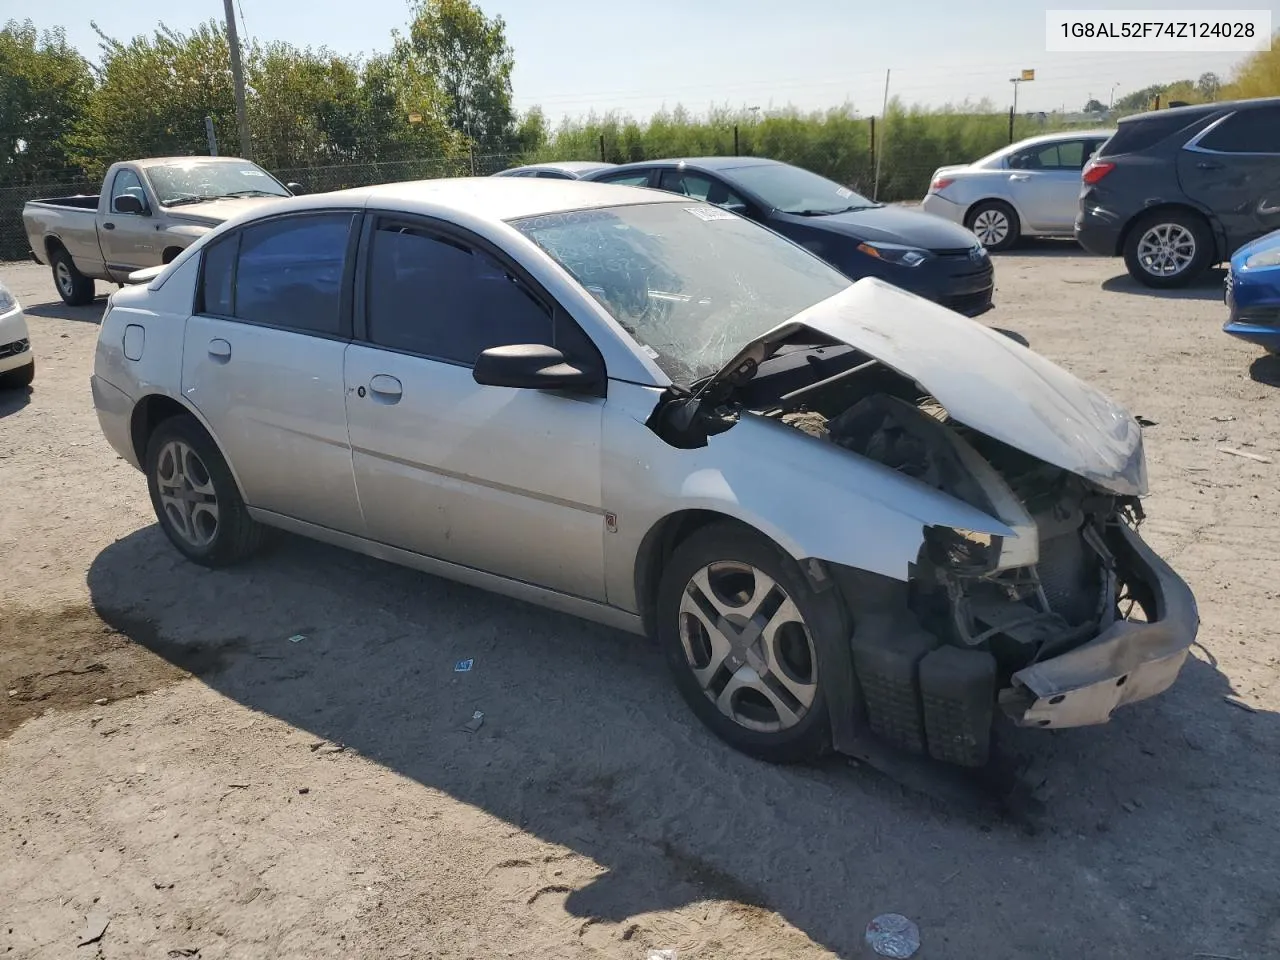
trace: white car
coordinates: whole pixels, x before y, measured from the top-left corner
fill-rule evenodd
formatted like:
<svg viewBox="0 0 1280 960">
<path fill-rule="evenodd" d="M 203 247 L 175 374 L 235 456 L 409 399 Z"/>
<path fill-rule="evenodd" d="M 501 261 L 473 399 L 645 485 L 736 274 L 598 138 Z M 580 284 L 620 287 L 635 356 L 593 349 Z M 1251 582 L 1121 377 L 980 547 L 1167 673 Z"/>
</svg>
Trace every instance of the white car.
<svg viewBox="0 0 1280 960">
<path fill-rule="evenodd" d="M 1008 250 L 1022 237 L 1072 237 L 1081 189 L 1081 171 L 1088 160 L 1115 130 L 1061 132 L 1025 139 L 966 165 L 942 166 L 934 172 L 922 209 L 969 228 L 990 251 Z"/>
<path fill-rule="evenodd" d="M 1068 727 L 1106 722 L 1117 707 L 1158 694 L 1175 681 L 1199 625 L 1191 590 L 1137 535 L 1146 475 L 1140 423 L 1112 401 L 1032 351 L 958 313 L 871 277 L 853 282 L 801 246 L 722 207 L 664 191 L 583 182 L 475 178 L 385 185 L 276 202 L 206 234 L 146 282 L 114 292 L 100 328 L 92 390 L 102 431 L 119 454 L 144 472 L 160 525 L 179 553 L 204 566 L 226 566 L 251 556 L 273 526 L 657 638 L 691 710 L 732 746 L 768 760 L 801 760 L 833 748 L 867 760 L 881 743 L 962 766 L 986 766 L 996 711 L 1027 727 Z"/>
<path fill-rule="evenodd" d="M 35 364 L 30 345 L 28 326 L 20 303 L 4 284 L 0 281 L 0 388 L 17 388 L 29 386 L 34 378 Z"/>
</svg>

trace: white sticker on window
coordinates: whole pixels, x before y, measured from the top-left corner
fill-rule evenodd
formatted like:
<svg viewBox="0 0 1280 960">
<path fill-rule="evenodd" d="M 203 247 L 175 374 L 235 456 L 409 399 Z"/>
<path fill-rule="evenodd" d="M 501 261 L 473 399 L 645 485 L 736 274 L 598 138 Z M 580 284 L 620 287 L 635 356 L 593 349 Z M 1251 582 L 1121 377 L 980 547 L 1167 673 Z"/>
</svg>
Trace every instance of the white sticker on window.
<svg viewBox="0 0 1280 960">
<path fill-rule="evenodd" d="M 242 170 L 241 173 L 245 176 L 249 176 L 262 177 L 266 175 L 263 171 L 257 170 Z"/>
<path fill-rule="evenodd" d="M 644 353 L 652 359 L 656 359 L 661 355 L 654 349 L 646 344 L 642 344 L 641 348 Z"/>
<path fill-rule="evenodd" d="M 687 211 L 705 221 L 726 220 L 736 219 L 733 213 L 709 205 L 707 206 L 693 207 L 683 208 Z"/>
<path fill-rule="evenodd" d="M 841 187 L 837 189 L 837 194 L 841 197 L 847 199 L 853 195 L 852 191 L 847 188 Z"/>
</svg>

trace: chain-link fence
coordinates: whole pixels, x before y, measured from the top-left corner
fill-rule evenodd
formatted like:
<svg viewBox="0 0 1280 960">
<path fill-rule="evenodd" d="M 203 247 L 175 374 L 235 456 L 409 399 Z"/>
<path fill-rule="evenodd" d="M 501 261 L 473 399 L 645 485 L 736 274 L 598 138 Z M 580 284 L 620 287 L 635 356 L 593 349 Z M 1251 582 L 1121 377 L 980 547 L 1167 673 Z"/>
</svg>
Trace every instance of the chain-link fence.
<svg viewBox="0 0 1280 960">
<path fill-rule="evenodd" d="M 530 148 L 514 141 L 508 149 L 483 152 L 467 146 L 465 137 L 439 129 L 423 136 L 410 119 L 379 131 L 341 125 L 331 117 L 324 131 L 300 122 L 290 131 L 268 128 L 255 135 L 251 157 L 281 181 L 300 183 L 309 194 L 381 183 L 464 176 L 486 176 L 523 163 L 559 160 L 601 160 L 614 163 L 677 157 L 741 155 L 773 158 L 811 170 L 884 203 L 921 199 L 937 167 L 973 160 L 1009 142 L 1007 114 L 891 116 L 887 121 L 832 113 L 822 117 L 802 116 L 667 121 L 659 117 L 642 124 L 611 119 L 566 126 Z M 0 260 L 24 259 L 30 253 L 22 217 L 23 204 L 31 200 L 99 192 L 102 180 L 90 176 L 122 157 L 208 154 L 204 123 L 192 121 L 129 137 L 127 154 L 118 139 L 83 164 L 85 176 L 0 186 Z M 1015 136 L 1019 138 L 1069 125 L 1019 117 Z M 235 128 L 223 120 L 219 125 L 223 138 L 219 153 L 230 154 Z M 444 139 L 455 144 L 447 153 L 425 148 Z"/>
</svg>

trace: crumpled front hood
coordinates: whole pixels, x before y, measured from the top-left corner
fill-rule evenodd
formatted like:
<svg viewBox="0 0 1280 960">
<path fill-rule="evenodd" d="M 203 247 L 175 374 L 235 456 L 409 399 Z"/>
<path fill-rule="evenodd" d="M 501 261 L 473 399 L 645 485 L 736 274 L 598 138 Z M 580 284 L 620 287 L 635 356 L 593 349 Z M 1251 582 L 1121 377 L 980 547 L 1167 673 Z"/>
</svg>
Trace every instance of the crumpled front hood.
<svg viewBox="0 0 1280 960">
<path fill-rule="evenodd" d="M 1040 355 L 980 323 L 874 278 L 866 278 L 800 313 L 746 346 L 711 382 L 740 382 L 802 328 L 809 328 L 851 346 L 912 380 L 942 405 L 954 420 L 1041 460 L 1071 472 L 1119 495 L 1143 495 L 1148 490 L 1141 427 L 1131 414 L 1097 390 Z"/>
<path fill-rule="evenodd" d="M 229 198 L 213 199 L 199 203 L 186 204 L 175 207 L 167 208 L 170 218 L 175 221 L 206 225 L 217 225 L 265 203 L 278 202 L 282 197 L 237 197 Z"/>
</svg>

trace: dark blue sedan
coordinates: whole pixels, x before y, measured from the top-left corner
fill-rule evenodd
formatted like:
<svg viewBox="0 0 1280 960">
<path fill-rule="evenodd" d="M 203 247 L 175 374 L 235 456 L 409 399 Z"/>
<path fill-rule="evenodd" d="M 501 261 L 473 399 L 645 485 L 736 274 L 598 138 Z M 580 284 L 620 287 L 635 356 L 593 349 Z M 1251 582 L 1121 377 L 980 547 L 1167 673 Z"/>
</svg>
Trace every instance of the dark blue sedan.
<svg viewBox="0 0 1280 960">
<path fill-rule="evenodd" d="M 764 158 L 734 157 L 707 157 L 636 162 L 589 173 L 582 179 L 661 189 L 716 205 L 763 225 L 813 252 L 852 280 L 873 276 L 972 317 L 991 310 L 995 271 L 984 247 L 970 230 L 940 217 L 901 206 L 878 203 L 805 169 Z"/>
<path fill-rule="evenodd" d="M 1262 347 L 1272 353 L 1280 353 L 1280 229 L 1242 246 L 1232 257 L 1225 283 L 1225 298 L 1231 313 L 1223 331 L 1242 340 Z"/>
</svg>

